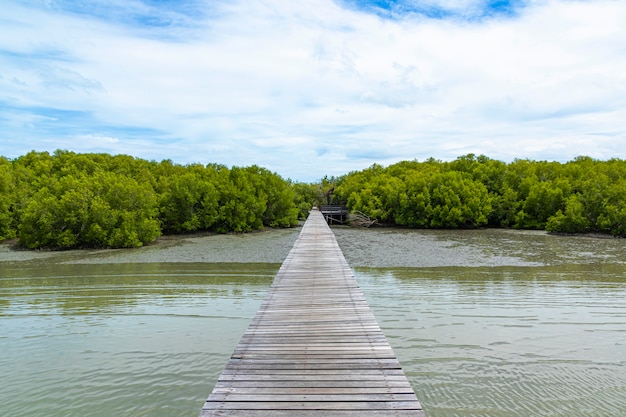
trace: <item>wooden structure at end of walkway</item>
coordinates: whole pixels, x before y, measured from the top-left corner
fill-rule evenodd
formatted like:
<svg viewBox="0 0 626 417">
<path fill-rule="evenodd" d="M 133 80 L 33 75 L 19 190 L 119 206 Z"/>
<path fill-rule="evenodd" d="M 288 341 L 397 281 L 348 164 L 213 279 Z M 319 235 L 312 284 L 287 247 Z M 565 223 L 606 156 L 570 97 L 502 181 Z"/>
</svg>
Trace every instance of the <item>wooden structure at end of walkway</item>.
<svg viewBox="0 0 626 417">
<path fill-rule="evenodd" d="M 344 206 L 324 205 L 320 207 L 320 210 L 327 223 L 331 225 L 334 224 L 344 224 L 348 221 L 349 217 L 349 213 L 348 209 Z"/>
<path fill-rule="evenodd" d="M 355 278 L 321 212 L 312 211 L 300 235 L 277 274 L 269 292 L 235 350 L 200 413 L 200 417 L 226 416 L 265 417 L 325 417 L 332 416 L 355 417 L 425 417 L 424 412 L 400 365 L 358 286 Z"/>
</svg>

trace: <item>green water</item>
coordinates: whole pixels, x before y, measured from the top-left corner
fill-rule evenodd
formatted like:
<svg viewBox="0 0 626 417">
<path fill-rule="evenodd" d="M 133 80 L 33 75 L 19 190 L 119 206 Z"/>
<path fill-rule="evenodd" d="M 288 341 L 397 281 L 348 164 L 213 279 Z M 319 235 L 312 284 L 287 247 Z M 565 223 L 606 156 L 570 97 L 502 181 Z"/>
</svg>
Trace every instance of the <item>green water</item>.
<svg viewBox="0 0 626 417">
<path fill-rule="evenodd" d="M 380 324 L 391 343 L 429 416 L 626 416 L 626 289 L 622 270 L 598 271 L 591 267 L 564 270 L 552 267 L 508 267 L 498 269 L 480 268 L 469 270 L 459 268 L 358 270 L 358 275 Z"/>
<path fill-rule="evenodd" d="M 193 416 L 197 414 L 213 383 L 262 299 L 278 266 L 271 264 L 190 264 L 131 264 L 35 266 L 4 271 L 0 287 L 0 341 L 2 380 L 0 387 L 0 416 Z"/>
<path fill-rule="evenodd" d="M 380 324 L 389 339 L 429 417 L 474 416 L 626 416 L 626 253 L 624 239 L 559 238 L 533 232 L 488 231 L 423 231 L 335 229 L 336 235 Z M 196 416 L 232 351 L 261 302 L 282 260 L 299 231 L 293 230 L 242 236 L 217 236 L 170 241 L 137 251 L 15 252 L 4 246 L 0 251 L 0 416 Z M 248 262 L 233 263 L 233 256 Z"/>
</svg>

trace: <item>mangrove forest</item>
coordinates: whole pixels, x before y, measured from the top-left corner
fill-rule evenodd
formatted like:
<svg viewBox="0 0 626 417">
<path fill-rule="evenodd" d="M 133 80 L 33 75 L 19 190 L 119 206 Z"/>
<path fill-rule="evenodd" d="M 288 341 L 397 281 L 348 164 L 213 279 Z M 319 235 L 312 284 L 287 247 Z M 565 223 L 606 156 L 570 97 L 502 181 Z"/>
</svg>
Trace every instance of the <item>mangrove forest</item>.
<svg viewBox="0 0 626 417">
<path fill-rule="evenodd" d="M 58 150 L 53 153 L 33 151 L 14 159 L 0 157 L 0 240 L 16 239 L 19 246 L 32 249 L 41 248 L 63 249 L 88 247 L 105 248 L 136 247 L 152 242 L 163 234 L 206 232 L 222 233 L 251 231 L 265 227 L 290 227 L 306 216 L 310 207 L 328 203 L 345 206 L 351 211 L 359 211 L 383 224 L 415 228 L 452 228 L 505 227 L 525 229 L 541 229 L 561 233 L 595 233 L 626 237 L 626 161 L 615 159 L 604 161 L 582 156 L 566 163 L 517 159 L 509 163 L 470 154 L 449 162 L 431 159 L 424 161 L 404 161 L 385 167 L 375 164 L 366 169 L 308 184 L 283 179 L 280 175 L 258 166 L 232 167 L 216 164 L 177 164 L 169 160 L 149 161 L 126 155 L 86 154 Z"/>
</svg>

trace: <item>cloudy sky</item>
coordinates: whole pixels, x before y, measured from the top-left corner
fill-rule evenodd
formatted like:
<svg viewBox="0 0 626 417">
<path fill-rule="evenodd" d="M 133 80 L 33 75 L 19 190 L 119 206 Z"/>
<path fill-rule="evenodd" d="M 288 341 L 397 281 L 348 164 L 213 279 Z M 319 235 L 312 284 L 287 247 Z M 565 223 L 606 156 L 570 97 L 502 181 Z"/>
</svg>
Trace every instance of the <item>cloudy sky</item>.
<svg viewBox="0 0 626 417">
<path fill-rule="evenodd" d="M 509 162 L 515 158 L 567 161 L 581 154 L 600 159 L 626 158 L 626 0 L 89 0 L 3 0 L 0 16 L 0 155 L 14 158 L 31 150 L 121 153 L 152 160 L 170 159 L 178 163 L 220 163 L 228 165 L 260 165 L 296 181 L 314 181 L 326 175 L 339 175 L 377 163 L 387 165 L 400 160 L 452 159 L 472 152 Z"/>
</svg>

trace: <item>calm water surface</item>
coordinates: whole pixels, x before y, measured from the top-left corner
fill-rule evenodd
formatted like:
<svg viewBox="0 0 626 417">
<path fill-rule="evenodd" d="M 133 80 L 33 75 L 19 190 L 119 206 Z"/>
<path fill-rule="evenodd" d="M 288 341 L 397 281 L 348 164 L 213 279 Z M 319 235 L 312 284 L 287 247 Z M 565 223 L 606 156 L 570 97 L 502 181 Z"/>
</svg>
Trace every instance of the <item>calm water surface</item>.
<svg viewBox="0 0 626 417">
<path fill-rule="evenodd" d="M 399 358 L 429 417 L 472 416 L 626 416 L 626 252 L 624 240 L 556 237 L 534 232 L 488 231 L 423 231 L 334 229 L 338 239 L 375 314 Z M 295 230 L 256 234 L 244 237 L 222 236 L 191 238 L 133 251 L 40 253 L 0 250 L 0 416 L 196 416 L 233 349 L 258 308 L 278 268 L 299 230 Z M 232 263 L 234 255 L 248 263 Z"/>
</svg>

